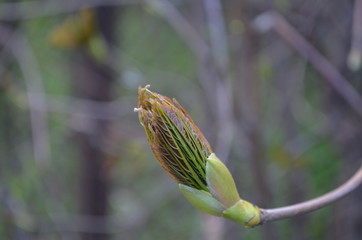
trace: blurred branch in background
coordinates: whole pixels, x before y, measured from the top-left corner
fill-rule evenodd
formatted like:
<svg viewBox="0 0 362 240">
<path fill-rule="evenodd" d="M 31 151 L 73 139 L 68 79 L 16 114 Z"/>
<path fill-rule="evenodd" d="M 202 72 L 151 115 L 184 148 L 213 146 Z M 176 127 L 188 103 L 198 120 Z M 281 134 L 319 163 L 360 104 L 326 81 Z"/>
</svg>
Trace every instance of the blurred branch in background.
<svg viewBox="0 0 362 240">
<path fill-rule="evenodd" d="M 159 193 L 165 190 L 170 190 L 170 185 L 162 184 L 162 189 L 156 190 L 152 196 L 147 198 L 148 206 L 140 206 L 131 215 L 124 218 L 123 214 L 118 215 L 112 214 L 101 216 L 66 213 L 55 213 L 52 217 L 52 221 L 45 217 L 40 217 L 35 215 L 28 209 L 13 198 L 9 193 L 10 191 L 4 186 L 0 184 L 0 201 L 2 202 L 8 218 L 6 222 L 6 227 L 12 227 L 12 221 L 18 225 L 27 228 L 27 225 L 32 225 L 36 229 L 34 233 L 48 234 L 53 233 L 60 233 L 66 240 L 68 235 L 70 237 L 80 233 L 93 234 L 97 235 L 100 234 L 104 235 L 118 234 L 128 238 L 132 234 L 129 232 L 145 227 L 154 213 L 153 212 L 157 207 L 164 197 Z M 177 192 L 173 192 L 170 196 L 172 198 L 177 198 Z"/>
<path fill-rule="evenodd" d="M 360 117 L 362 117 L 362 97 L 334 66 L 323 56 L 296 31 L 282 16 L 275 12 L 267 12 L 260 15 L 254 20 L 253 25 L 256 30 L 263 32 L 273 28 L 278 34 L 292 46 L 303 56 L 311 62 L 318 72 L 322 75 L 324 80 L 333 87 L 335 91 L 339 93 L 349 104 Z"/>
<path fill-rule="evenodd" d="M 227 60 L 219 60 L 228 58 L 226 50 L 227 46 L 221 47 L 224 55 L 219 59 L 220 49 L 213 49 L 213 47 L 221 48 L 219 46 L 227 43 L 223 36 L 219 36 L 214 32 L 220 31 L 218 26 L 223 26 L 222 15 L 220 5 L 212 1 L 205 4 L 210 8 L 209 11 L 220 11 L 217 18 L 213 18 L 212 22 L 204 22 L 211 29 L 210 38 L 213 43 L 211 48 L 208 42 L 203 39 L 201 34 L 194 27 L 170 2 L 162 0 L 149 0 L 148 3 L 152 6 L 164 17 L 180 36 L 188 44 L 198 61 L 197 65 L 200 83 L 203 88 L 205 98 L 207 99 L 208 109 L 212 115 L 212 120 L 216 122 L 215 130 L 216 134 L 214 141 L 216 150 L 222 159 L 226 159 L 229 154 L 231 141 L 234 135 L 230 129 L 233 127 L 232 106 L 231 84 L 226 73 L 228 66 Z M 215 22 L 218 22 L 215 28 Z M 219 57 L 215 58 L 215 54 Z M 221 34 L 225 35 L 226 33 Z"/>
<path fill-rule="evenodd" d="M 37 105 L 47 109 L 47 101 L 44 94 L 43 80 L 40 71 L 39 65 L 32 48 L 25 35 L 24 36 L 20 30 L 12 30 L 4 25 L 0 25 L 0 40 L 5 50 L 11 52 L 19 67 L 22 76 L 25 82 L 27 101 L 28 106 L 25 107 L 29 110 L 30 118 L 31 138 L 33 158 L 36 166 L 41 173 L 45 175 L 49 173 L 52 157 L 51 155 L 50 140 L 48 128 L 48 120 L 47 113 L 36 109 L 35 109 Z M 19 208 L 13 206 L 8 208 L 10 214 L 13 215 L 13 221 L 16 222 L 24 223 L 26 225 L 32 225 L 33 219 L 29 216 L 29 212 L 23 206 Z M 43 181 L 42 177 L 40 177 L 40 182 L 33 188 L 48 191 L 48 194 L 53 197 L 55 193 L 52 185 L 47 181 Z M 47 200 L 44 200 L 46 210 L 51 218 L 52 214 L 49 208 L 53 203 Z M 13 202 L 11 196 L 9 195 L 8 199 L 10 204 L 9 207 Z M 50 224 L 57 224 L 50 220 Z"/>
<path fill-rule="evenodd" d="M 243 51 L 240 66 L 240 78 L 237 83 L 237 93 L 235 97 L 238 101 L 239 105 L 238 111 L 240 112 L 239 125 L 239 133 L 245 131 L 248 139 L 248 147 L 249 151 L 246 152 L 246 158 L 248 159 L 254 188 L 252 190 L 256 199 L 255 204 L 262 206 L 273 204 L 274 201 L 269 182 L 270 177 L 267 171 L 266 147 L 264 141 L 264 135 L 263 124 L 261 120 L 261 103 L 262 99 L 261 97 L 260 76 L 257 70 L 257 58 L 260 46 L 259 45 L 259 38 L 255 32 L 246 23 L 245 32 L 243 38 L 242 47 Z M 271 238 L 278 239 L 278 234 L 277 229 L 272 226 L 266 226 L 263 230 L 263 239 L 267 239 Z M 247 19 L 243 19 L 244 21 L 248 21 Z"/>
<path fill-rule="evenodd" d="M 111 141 L 110 133 L 111 131 L 110 121 L 103 119 L 88 119 L 86 121 L 78 119 L 78 127 L 75 128 L 76 137 L 76 141 L 79 151 L 80 161 L 79 176 L 80 183 L 79 190 L 79 202 L 80 210 L 82 214 L 100 217 L 106 216 L 108 212 L 108 208 L 110 185 L 110 167 L 112 158 L 106 150 L 107 141 Z M 109 69 L 105 63 L 110 56 L 110 51 L 109 44 L 114 44 L 115 40 L 116 8 L 108 7 L 100 7 L 90 10 L 94 12 L 94 21 L 89 24 L 97 24 L 97 30 L 102 35 L 105 42 L 104 49 L 105 54 L 98 58 L 86 49 L 87 45 L 81 46 L 77 50 L 76 55 L 77 61 L 74 66 L 74 89 L 76 96 L 94 101 L 110 102 L 113 97 L 114 72 Z M 82 236 L 85 239 L 108 239 L 108 234 L 84 232 Z M 100 221 L 97 225 L 101 228 L 107 228 L 109 223 L 105 221 Z M 94 37 L 91 34 L 90 38 Z"/>
<path fill-rule="evenodd" d="M 164 17 L 180 36 L 188 45 L 197 59 L 198 79 L 203 89 L 203 95 L 206 99 L 206 103 L 208 106 L 209 124 L 214 130 L 213 132 L 214 136 L 210 138 L 213 143 L 216 152 L 225 162 L 229 158 L 232 140 L 234 136 L 233 129 L 234 125 L 233 116 L 233 105 L 231 89 L 231 80 L 228 75 L 229 68 L 227 42 L 222 5 L 218 0 L 208 1 L 204 1 L 202 8 L 206 15 L 206 20 L 198 18 L 203 22 L 191 24 L 170 2 L 162 0 L 149 0 L 149 4 L 157 9 L 160 14 Z M 213 234 L 212 239 L 222 239 L 222 232 L 221 221 L 216 221 L 211 217 L 206 219 L 207 221 L 205 225 L 205 238 L 208 238 L 206 233 L 211 231 L 207 230 L 215 227 L 219 229 L 218 234 Z M 208 32 L 210 43 L 203 39 L 201 33 L 197 32 L 194 26 L 198 24 L 206 25 L 209 31 Z M 196 4 L 192 4 L 191 8 L 197 8 Z"/>
<path fill-rule="evenodd" d="M 135 105 L 128 99 L 122 98 L 110 102 L 106 102 L 86 99 L 74 97 L 64 97 L 48 95 L 43 96 L 47 99 L 47 106 L 41 105 L 37 105 L 29 106 L 38 111 L 61 113 L 73 116 L 78 116 L 84 118 L 88 118 L 108 120 L 119 120 L 123 117 L 130 115 L 134 113 L 128 111 Z"/>
<path fill-rule="evenodd" d="M 147 3 L 154 7 L 168 22 L 188 45 L 199 61 L 205 60 L 210 53 L 210 49 L 206 42 L 203 39 L 200 34 L 191 24 L 170 2 L 163 0 L 148 0 Z M 211 92 L 212 86 L 213 85 L 206 81 L 202 78 L 197 80 L 201 81 L 202 86 L 207 92 Z"/>
<path fill-rule="evenodd" d="M 284 166 L 288 169 L 287 176 L 287 184 L 289 191 L 288 199 L 286 204 L 292 204 L 300 201 L 300 199 L 307 199 L 308 186 L 304 184 L 299 184 L 308 180 L 306 173 L 301 166 L 300 159 L 301 152 L 307 151 L 306 148 L 311 148 L 301 137 L 298 131 L 298 122 L 296 118 L 300 121 L 305 121 L 302 116 L 306 116 L 304 106 L 298 106 L 302 101 L 302 91 L 304 84 L 304 80 L 306 72 L 306 61 L 303 59 L 295 62 L 289 61 L 292 49 L 285 48 L 282 42 L 278 42 L 271 50 L 270 54 L 273 60 L 273 67 L 275 70 L 275 75 L 273 79 L 276 83 L 276 87 L 279 95 L 279 102 L 276 116 L 277 120 L 284 126 L 282 133 L 285 137 L 285 141 L 282 146 L 276 149 L 274 154 L 286 157 L 279 157 L 285 160 Z M 304 240 L 309 239 L 304 229 L 311 223 L 308 214 L 300 217 L 291 219 L 293 231 L 295 234 L 295 240 Z M 302 117 L 296 116 L 297 113 Z M 319 131 L 323 131 L 322 127 Z"/>
<path fill-rule="evenodd" d="M 361 68 L 362 60 L 362 23 L 361 25 L 362 19 L 362 0 L 355 0 L 354 3 L 353 23 L 352 24 L 352 38 L 349 55 L 348 58 L 348 65 L 351 70 L 356 71 L 360 69 Z"/>
<path fill-rule="evenodd" d="M 224 161 L 230 158 L 231 144 L 234 137 L 233 129 L 235 124 L 234 124 L 232 93 L 232 84 L 229 72 L 230 68 L 229 59 L 229 53 L 227 35 L 225 24 L 225 17 L 221 2 L 218 0 L 213 0 L 211 1 L 205 0 L 204 5 L 206 16 L 206 21 L 209 31 L 210 53 L 211 62 L 200 62 L 200 64 L 205 69 L 201 71 L 200 76 L 204 75 L 206 76 L 202 76 L 210 82 L 213 76 L 216 79 L 211 83 L 214 87 L 211 92 L 205 92 L 206 95 L 214 96 L 216 104 L 211 106 L 216 109 L 216 115 L 214 116 L 216 123 L 216 131 L 215 150 Z"/>
<path fill-rule="evenodd" d="M 28 103 L 30 107 L 30 119 L 32 128 L 33 152 L 35 161 L 37 161 L 40 168 L 46 167 L 51 159 L 48 132 L 47 115 L 45 112 L 37 111 L 34 106 L 41 106 L 46 107 L 47 102 L 43 94 L 43 81 L 39 69 L 38 63 L 32 51 L 32 50 L 25 37 L 22 33 L 16 30 L 12 31 L 4 25 L 0 25 L 0 40 L 5 49 L 12 52 L 19 65 L 26 84 L 27 90 Z"/>
<path fill-rule="evenodd" d="M 75 12 L 88 8 L 106 6 L 118 6 L 127 5 L 140 4 L 146 0 L 73 0 L 64 0 L 60 6 L 58 1 L 31 1 L 27 2 L 5 3 L 0 3 L 0 20 L 6 21 L 23 20 L 30 20 L 28 19 L 43 17 L 61 14 Z"/>
</svg>

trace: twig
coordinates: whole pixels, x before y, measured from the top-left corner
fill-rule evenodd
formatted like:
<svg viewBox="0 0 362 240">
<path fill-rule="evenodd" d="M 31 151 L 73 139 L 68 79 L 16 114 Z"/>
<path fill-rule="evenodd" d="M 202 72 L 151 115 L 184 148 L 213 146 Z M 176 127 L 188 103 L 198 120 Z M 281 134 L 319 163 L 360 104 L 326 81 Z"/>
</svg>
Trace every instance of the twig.
<svg viewBox="0 0 362 240">
<path fill-rule="evenodd" d="M 339 187 L 332 191 L 326 194 L 308 201 L 303 202 L 301 203 L 279 208 L 269 209 L 261 209 L 261 223 L 264 223 L 291 217 L 308 213 L 323 207 L 335 201 L 340 199 L 350 193 L 358 187 L 362 182 L 362 165 L 359 170 L 345 183 Z"/>
<path fill-rule="evenodd" d="M 255 18 L 252 24 L 254 28 L 260 32 L 264 32 L 268 30 L 273 29 L 286 41 L 298 51 L 303 56 L 310 61 L 318 72 L 322 75 L 324 80 L 334 88 L 336 92 L 340 94 L 361 118 L 362 116 L 362 98 L 354 88 L 332 64 L 322 55 L 318 51 L 318 50 L 305 40 L 302 35 L 298 32 L 278 13 L 271 11 L 262 14 Z"/>
</svg>

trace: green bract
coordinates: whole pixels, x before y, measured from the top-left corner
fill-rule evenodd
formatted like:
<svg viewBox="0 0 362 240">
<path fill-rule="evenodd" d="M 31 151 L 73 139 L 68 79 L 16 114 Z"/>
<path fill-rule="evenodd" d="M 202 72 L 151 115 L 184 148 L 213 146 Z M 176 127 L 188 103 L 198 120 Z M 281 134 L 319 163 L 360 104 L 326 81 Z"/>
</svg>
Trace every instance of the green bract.
<svg viewBox="0 0 362 240">
<path fill-rule="evenodd" d="M 206 169 L 207 169 L 206 176 L 208 187 L 211 193 L 221 202 L 227 207 L 233 206 L 240 198 L 233 179 L 229 171 L 225 165 L 217 158 L 215 154 L 211 154 L 207 160 L 207 164 Z"/>
<path fill-rule="evenodd" d="M 241 224 L 248 226 L 254 226 L 260 223 L 260 212 L 259 208 L 246 201 L 240 199 L 235 183 L 228 169 L 217 157 L 213 152 L 209 144 L 201 132 L 187 113 L 175 99 L 171 100 L 166 97 L 148 90 L 149 85 L 144 88 L 139 88 L 138 108 L 134 109 L 139 113 L 139 117 L 141 124 L 144 128 L 152 149 L 158 161 L 166 172 L 176 181 L 179 183 L 179 188 L 187 200 L 194 206 L 200 210 L 209 214 L 227 218 Z"/>
<path fill-rule="evenodd" d="M 187 200 L 194 206 L 198 209 L 209 214 L 217 216 L 222 216 L 222 214 L 225 209 L 224 205 L 217 200 L 208 192 L 207 192 L 190 187 L 187 186 L 179 183 L 179 187 L 181 191 Z"/>
</svg>

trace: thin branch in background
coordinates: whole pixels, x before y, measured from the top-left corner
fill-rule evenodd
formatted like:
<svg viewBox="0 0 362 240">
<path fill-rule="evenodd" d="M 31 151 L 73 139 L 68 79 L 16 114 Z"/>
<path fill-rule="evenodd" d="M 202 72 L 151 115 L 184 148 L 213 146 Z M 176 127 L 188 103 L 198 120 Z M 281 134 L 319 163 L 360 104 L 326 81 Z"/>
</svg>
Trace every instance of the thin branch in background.
<svg viewBox="0 0 362 240">
<path fill-rule="evenodd" d="M 43 81 L 40 72 L 38 62 L 26 37 L 19 31 L 10 30 L 9 28 L 3 25 L 0 25 L 0 42 L 3 46 L 5 50 L 9 51 L 14 57 L 18 64 L 23 76 L 25 83 L 29 109 L 31 130 L 32 134 L 32 140 L 34 160 L 37 167 L 42 170 L 48 170 L 51 158 L 50 140 L 49 136 L 47 118 L 47 112 L 35 110 L 35 105 L 43 108 L 47 108 L 47 100 L 44 96 L 44 92 Z M 55 192 L 53 187 L 49 181 L 41 181 L 41 183 L 35 187 L 45 187 L 52 193 L 53 197 L 59 193 Z M 45 198 L 46 208 L 51 219 L 52 214 L 49 210 L 50 203 L 48 198 Z M 60 206 L 64 204 L 58 200 L 57 205 Z M 48 221 L 52 224 L 56 225 L 57 223 L 52 221 Z"/>
<path fill-rule="evenodd" d="M 217 123 L 217 133 L 215 147 L 215 151 L 221 159 L 228 159 L 231 149 L 232 141 L 234 137 L 234 125 L 232 93 L 231 80 L 227 73 L 229 68 L 229 59 L 227 33 L 225 27 L 224 16 L 222 6 L 220 0 L 204 0 L 205 11 L 207 18 L 207 26 L 209 30 L 210 48 L 212 59 L 212 69 L 208 71 L 213 71 L 218 73 L 215 77 L 214 84 L 213 95 L 215 99 L 216 103 L 217 114 L 215 116 Z M 201 65 L 205 63 L 200 62 Z"/>
<path fill-rule="evenodd" d="M 208 66 L 210 62 L 211 50 L 207 43 L 190 23 L 170 2 L 163 0 L 147 0 L 146 2 L 151 6 L 156 9 L 161 16 L 163 16 L 190 48 L 195 55 L 199 63 L 206 63 Z M 213 105 L 214 101 L 213 97 L 211 96 L 214 91 L 214 85 L 213 78 L 207 77 L 207 70 L 201 68 L 200 64 L 197 65 L 198 69 L 199 77 L 198 79 L 204 91 L 210 94 L 206 94 L 211 105 Z M 213 111 L 213 115 L 217 115 L 217 111 Z"/>
<path fill-rule="evenodd" d="M 202 87 L 208 98 L 208 101 L 213 107 L 215 100 L 213 97 L 214 89 L 214 76 L 209 76 L 209 69 L 203 66 L 204 65 L 209 66 L 211 53 L 211 50 L 207 43 L 196 30 L 191 24 L 170 2 L 163 0 L 147 0 L 146 2 L 158 12 L 161 16 L 165 18 L 168 22 L 185 42 L 189 47 L 198 60 L 198 64 L 197 65 L 199 77 L 198 78 Z M 217 115 L 217 111 L 213 108 L 210 108 L 214 117 Z"/>
<path fill-rule="evenodd" d="M 61 212 L 55 212 L 50 216 L 52 221 L 51 221 L 46 217 L 42 217 L 31 212 L 20 203 L 12 195 L 8 194 L 9 190 L 4 186 L 0 184 L 0 200 L 4 203 L 4 207 L 13 219 L 14 225 L 20 228 L 26 228 L 29 232 L 33 232 L 38 234 L 55 233 L 63 235 L 67 233 L 81 233 L 79 232 L 95 233 L 118 234 L 123 237 L 130 236 L 126 239 L 136 239 L 140 229 L 147 225 L 155 213 L 154 211 L 159 208 L 164 203 L 165 198 L 162 192 L 167 190 L 169 201 L 178 197 L 178 191 L 172 191 L 172 187 L 173 186 L 164 181 L 162 181 L 161 176 L 158 180 L 160 184 L 160 188 L 154 190 L 152 195 L 145 198 L 135 200 L 138 206 L 129 216 L 125 213 L 100 216 L 81 214 L 74 214 L 66 211 Z M 104 222 L 109 222 L 109 225 L 104 225 Z M 126 188 L 122 191 L 131 191 Z M 27 222 L 23 220 L 27 218 Z"/>
<path fill-rule="evenodd" d="M 353 17 L 351 43 L 351 47 L 348 58 L 348 65 L 351 70 L 356 71 L 361 67 L 362 61 L 362 8 L 362 0 L 355 0 L 354 3 L 354 10 Z"/>
<path fill-rule="evenodd" d="M 234 137 L 234 126 L 233 107 L 231 81 L 230 77 L 228 76 L 229 64 L 228 42 L 223 10 L 220 0 L 204 0 L 203 3 L 206 16 L 206 23 L 208 31 L 210 46 L 210 53 L 211 63 L 203 61 L 199 61 L 200 69 L 203 68 L 205 73 L 204 77 L 211 73 L 213 76 L 207 77 L 209 84 L 213 83 L 214 101 L 216 103 L 214 106 L 216 114 L 214 116 L 216 123 L 216 133 L 214 146 L 215 151 L 225 162 L 229 157 L 231 151 L 232 141 Z M 222 239 L 225 231 L 224 222 L 218 219 L 212 217 L 208 217 L 204 225 L 204 234 L 207 239 Z M 214 72 L 219 74 L 212 74 Z"/>
<path fill-rule="evenodd" d="M 260 32 L 264 32 L 273 29 L 286 41 L 298 51 L 303 56 L 310 61 L 317 71 L 322 75 L 324 80 L 333 87 L 336 92 L 349 104 L 360 117 L 362 117 L 362 98 L 354 88 L 343 76 L 324 56 L 320 54 L 316 48 L 306 41 L 304 37 L 289 24 L 279 13 L 271 11 L 272 12 L 265 12 L 254 19 L 252 26 Z"/>
<path fill-rule="evenodd" d="M 294 61 L 290 61 L 290 64 L 286 63 L 289 59 L 291 50 L 282 46 L 282 43 L 278 42 L 279 48 L 275 49 L 273 59 L 275 59 L 276 64 L 274 66 L 276 72 L 275 79 L 274 79 L 277 85 L 277 94 L 280 102 L 276 105 L 280 107 L 279 111 L 279 119 L 278 123 L 283 126 L 281 131 L 284 136 L 284 145 L 281 149 L 288 158 L 285 163 L 289 165 L 290 171 L 286 171 L 286 186 L 288 187 L 289 191 L 286 198 L 288 203 L 294 203 L 299 201 L 305 198 L 308 185 L 299 183 L 306 182 L 306 175 L 305 170 L 297 167 L 297 160 L 301 153 L 300 153 L 305 144 L 300 142 L 292 141 L 297 136 L 299 136 L 297 127 L 298 121 L 293 115 L 293 111 L 296 101 L 300 101 L 301 87 L 304 78 L 305 64 L 306 60 L 302 59 L 295 64 Z M 291 219 L 291 227 L 295 233 L 295 240 L 304 240 L 308 238 L 305 230 L 309 223 L 309 220 L 307 216 Z M 285 58 L 282 60 L 276 58 L 280 57 Z M 282 62 L 285 64 L 277 64 Z"/>
<path fill-rule="evenodd" d="M 239 73 L 239 79 L 236 86 L 237 90 L 236 95 L 239 106 L 238 110 L 243 119 L 239 119 L 239 132 L 246 132 L 249 142 L 249 146 L 246 151 L 249 151 L 246 158 L 248 159 L 249 163 L 250 175 L 254 184 L 251 190 L 254 194 L 255 199 L 258 199 L 258 204 L 262 205 L 271 204 L 273 203 L 273 195 L 269 186 L 269 175 L 267 170 L 266 157 L 266 152 L 263 134 L 264 134 L 261 118 L 261 98 L 260 94 L 261 86 L 259 71 L 257 69 L 258 64 L 259 42 L 259 37 L 247 24 L 246 27 L 241 44 L 242 49 L 244 50 L 241 56 L 241 61 Z M 262 231 L 262 239 L 278 239 L 278 229 L 268 224 Z M 240 14 L 246 14 L 245 10 Z M 245 21 L 247 19 L 241 18 Z"/>
<path fill-rule="evenodd" d="M 50 152 L 47 116 L 45 112 L 37 111 L 31 106 L 42 106 L 46 108 L 47 101 L 43 96 L 43 85 L 38 64 L 33 52 L 24 35 L 19 32 L 10 30 L 5 25 L 0 25 L 0 42 L 3 44 L 4 48 L 9 50 L 14 56 L 18 63 L 23 75 L 26 84 L 28 101 L 30 106 L 30 117 L 32 134 L 33 148 L 35 161 L 42 167 L 49 162 L 51 154 Z"/>
<path fill-rule="evenodd" d="M 240 94 L 236 96 L 240 104 L 239 106 L 239 110 L 243 118 L 238 127 L 240 132 L 246 132 L 249 140 L 249 144 L 247 158 L 250 162 L 250 166 L 254 183 L 255 183 L 256 197 L 260 202 L 260 204 L 264 204 L 267 202 L 272 202 L 272 194 L 268 185 L 269 180 L 265 165 L 265 149 L 262 135 L 263 133 L 262 127 L 260 123 L 260 114 L 261 108 L 260 104 L 259 77 L 257 69 L 258 36 L 251 30 L 247 28 L 243 41 L 243 49 L 245 49 L 242 58 L 240 70 L 240 78 L 238 88 Z"/>
<path fill-rule="evenodd" d="M 215 143 L 215 150 L 221 158 L 225 160 L 229 158 L 232 142 L 234 135 L 233 129 L 234 123 L 232 100 L 231 82 L 227 75 L 229 64 L 227 33 L 226 33 L 222 6 L 219 0 L 205 1 L 204 2 L 207 19 L 206 23 L 209 30 L 211 46 L 203 39 L 201 35 L 196 29 L 170 2 L 162 0 L 152 0 L 147 2 L 156 9 L 169 23 L 186 43 L 197 58 L 198 77 L 210 107 L 209 108 L 216 126 Z M 207 222 L 204 226 L 209 229 L 210 224 L 220 226 L 221 222 L 209 217 Z M 214 239 L 219 239 L 220 235 L 214 235 Z"/>
<path fill-rule="evenodd" d="M 62 113 L 67 114 L 73 116 L 79 116 L 87 118 L 109 120 L 118 120 L 123 117 L 134 114 L 128 110 L 131 109 L 134 104 L 131 100 L 125 103 L 127 101 L 124 97 L 117 100 L 109 102 L 96 101 L 92 101 L 88 99 L 79 98 L 75 97 L 64 97 L 47 95 L 42 96 L 47 99 L 47 105 L 33 105 L 29 107 L 37 111 L 46 112 L 51 112 Z"/>
<path fill-rule="evenodd" d="M 210 49 L 206 42 L 202 38 L 196 30 L 187 20 L 170 2 L 163 0 L 149 0 L 145 1 L 153 7 L 167 20 L 168 20 L 170 25 L 175 29 L 188 45 L 198 59 L 206 59 L 210 53 Z"/>
<path fill-rule="evenodd" d="M 56 15 L 73 12 L 79 11 L 86 8 L 104 6 L 120 6 L 125 5 L 140 4 L 144 2 L 144 0 L 74 0 L 76 1 L 69 0 L 64 1 L 32 1 L 26 2 L 4 3 L 0 3 L 0 19 L 5 21 L 26 20 L 43 17 Z"/>
<path fill-rule="evenodd" d="M 300 215 L 305 214 L 326 206 L 331 203 L 335 201 L 340 199 L 353 191 L 359 186 L 361 185 L 362 181 L 362 165 L 357 172 L 346 182 L 342 185 L 334 190 L 326 194 L 308 201 L 303 202 L 301 203 L 283 207 L 271 209 L 261 209 L 261 222 L 264 223 L 269 222 Z"/>
<path fill-rule="evenodd" d="M 220 0 L 204 0 L 205 11 L 207 17 L 210 40 L 211 50 L 215 61 L 220 68 L 222 72 L 226 71 L 229 65 L 228 42 L 223 13 L 222 5 Z"/>
<path fill-rule="evenodd" d="M 211 215 L 205 214 L 203 214 L 203 222 L 202 231 L 204 238 L 204 239 L 211 240 L 219 240 L 224 239 L 223 237 L 225 234 L 225 223 L 223 218 L 219 218 Z"/>
<path fill-rule="evenodd" d="M 157 10 L 169 23 L 187 44 L 195 55 L 198 61 L 198 67 L 199 79 L 209 103 L 211 104 L 211 111 L 217 122 L 223 122 L 225 126 L 232 125 L 231 120 L 232 106 L 230 106 L 231 100 L 231 86 L 227 86 L 225 79 L 226 77 L 215 64 L 215 62 L 212 58 L 213 49 L 209 47 L 207 43 L 189 22 L 170 2 L 162 0 L 151 0 L 146 1 Z M 220 146 L 218 153 L 223 159 L 227 159 L 227 155 L 229 154 L 229 148 L 232 138 L 221 136 L 224 135 L 233 136 L 232 131 L 220 129 L 220 133 L 218 139 L 223 144 L 215 144 Z M 220 11 L 218 15 L 222 18 L 222 9 L 216 5 L 216 7 L 210 7 L 214 11 Z M 216 45 L 221 43 L 227 41 L 224 39 L 219 42 L 221 37 L 217 36 L 213 41 Z M 220 30 L 212 30 L 215 31 L 221 34 Z M 216 25 L 224 25 L 223 23 L 219 23 Z M 218 118 L 223 118 L 223 120 L 218 120 Z M 226 36 L 225 31 L 221 29 Z M 215 33 L 210 37 L 215 36 Z M 227 68 L 224 63 L 224 68 Z"/>
</svg>

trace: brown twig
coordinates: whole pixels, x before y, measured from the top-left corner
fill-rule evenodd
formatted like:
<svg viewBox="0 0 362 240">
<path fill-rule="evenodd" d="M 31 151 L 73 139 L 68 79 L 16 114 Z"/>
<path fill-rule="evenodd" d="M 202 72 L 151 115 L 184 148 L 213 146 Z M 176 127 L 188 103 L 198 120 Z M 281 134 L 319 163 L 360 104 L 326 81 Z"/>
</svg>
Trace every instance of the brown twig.
<svg viewBox="0 0 362 240">
<path fill-rule="evenodd" d="M 261 209 L 261 223 L 264 223 L 291 217 L 308 213 L 323 207 L 335 201 L 340 199 L 350 193 L 358 187 L 362 182 L 362 165 L 357 172 L 346 182 L 339 187 L 326 194 L 316 198 L 300 203 L 288 206 L 278 208 L 270 209 Z"/>
<path fill-rule="evenodd" d="M 264 32 L 268 30 L 273 29 L 286 41 L 298 51 L 303 56 L 310 61 L 317 71 L 322 75 L 324 80 L 333 87 L 338 94 L 349 104 L 360 117 L 362 117 L 362 98 L 354 88 L 332 64 L 314 47 L 292 26 L 278 13 L 271 11 L 272 12 L 267 12 L 260 15 L 253 21 L 253 27 L 260 32 Z"/>
</svg>

